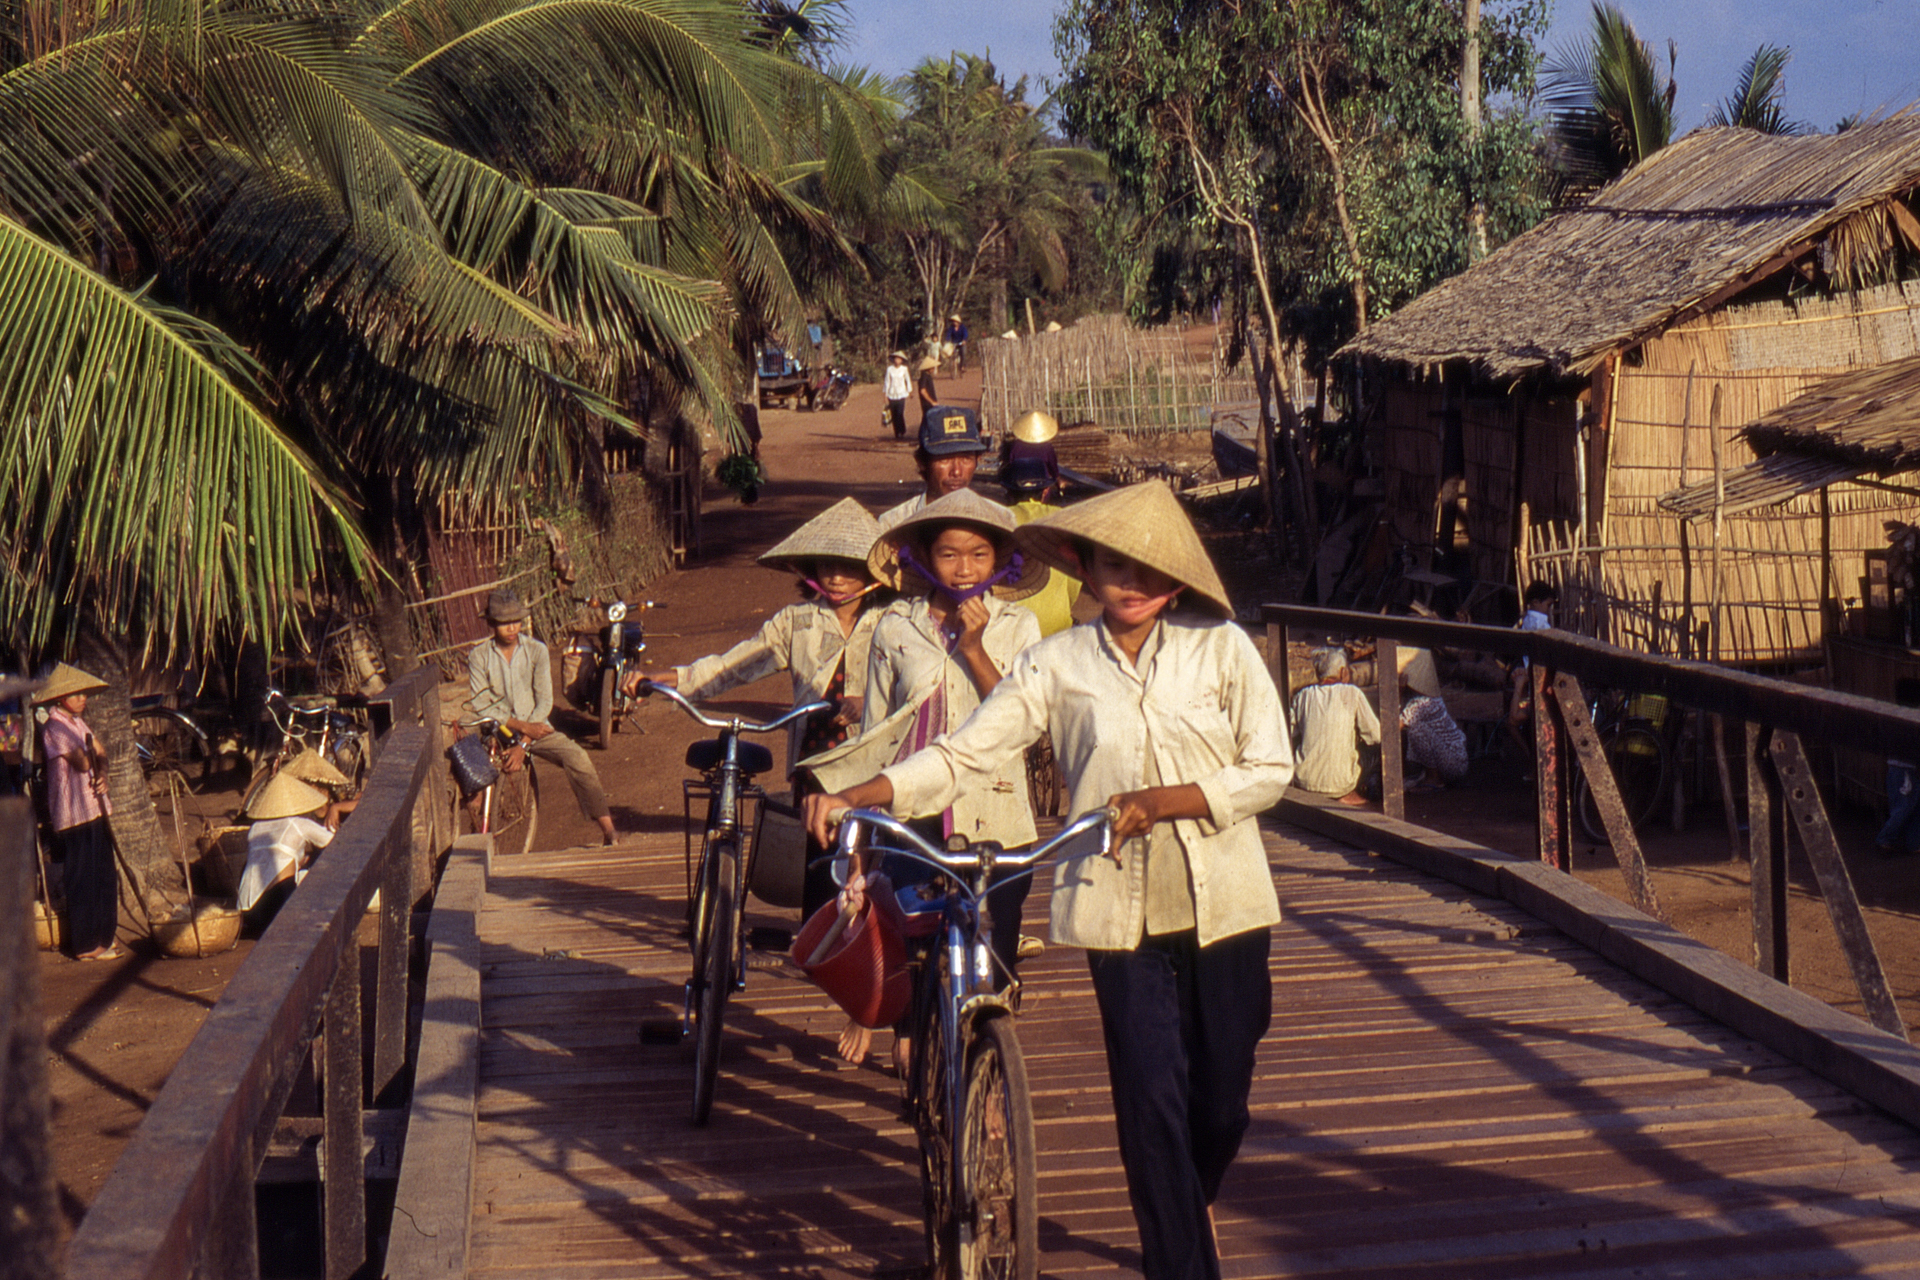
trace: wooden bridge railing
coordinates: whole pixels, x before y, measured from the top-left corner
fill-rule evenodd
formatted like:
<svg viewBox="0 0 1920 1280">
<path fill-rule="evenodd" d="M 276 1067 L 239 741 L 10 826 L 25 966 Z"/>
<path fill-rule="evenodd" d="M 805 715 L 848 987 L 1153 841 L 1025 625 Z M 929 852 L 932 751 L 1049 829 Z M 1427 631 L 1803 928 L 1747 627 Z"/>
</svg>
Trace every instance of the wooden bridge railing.
<svg viewBox="0 0 1920 1280">
<path fill-rule="evenodd" d="M 1803 741 L 1832 742 L 1913 759 L 1920 750 L 1920 712 L 1852 694 L 1816 689 L 1704 663 L 1634 652 L 1566 632 L 1518 630 L 1298 606 L 1264 605 L 1274 680 L 1290 705 L 1285 641 L 1292 630 L 1377 639 L 1376 671 L 1396 672 L 1399 643 L 1457 648 L 1529 660 L 1534 706 L 1550 713 L 1534 715 L 1537 846 L 1541 860 L 1565 872 L 1571 865 L 1571 781 L 1574 762 L 1585 773 L 1636 908 L 1662 916 L 1645 860 L 1590 717 L 1585 685 L 1665 694 L 1674 706 L 1694 708 L 1743 726 L 1754 967 L 1783 984 L 1788 981 L 1786 914 L 1788 829 L 1796 834 L 1812 866 L 1837 937 L 1873 1025 L 1905 1040 L 1907 1036 L 1812 773 Z M 1382 733 L 1383 809 L 1390 818 L 1404 817 L 1399 735 Z M 1398 681 L 1383 677 L 1378 684 L 1382 725 L 1399 723 Z"/>
<path fill-rule="evenodd" d="M 435 668 L 427 667 L 396 683 L 375 708 L 376 729 L 384 729 L 360 803 L 236 973 L 179 1062 L 82 1222 L 67 1252 L 68 1280 L 144 1280 L 196 1276 L 249 1280 L 259 1274 L 254 1182 L 275 1126 L 311 1052 L 322 1101 L 321 1167 L 327 1277 L 347 1277 L 366 1261 L 364 1133 L 367 1101 L 384 1091 L 405 1068 L 408 961 L 413 903 L 429 889 L 432 858 L 444 845 L 448 819 Z M 358 930 L 378 892 L 379 957 L 372 989 L 372 1070 L 365 1063 Z"/>
</svg>

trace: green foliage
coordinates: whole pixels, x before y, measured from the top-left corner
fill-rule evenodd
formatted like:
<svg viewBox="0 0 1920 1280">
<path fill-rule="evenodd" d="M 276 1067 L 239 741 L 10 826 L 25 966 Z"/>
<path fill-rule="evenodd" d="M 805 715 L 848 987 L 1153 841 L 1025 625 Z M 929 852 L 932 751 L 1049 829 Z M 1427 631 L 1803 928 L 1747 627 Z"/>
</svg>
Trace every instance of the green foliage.
<svg viewBox="0 0 1920 1280">
<path fill-rule="evenodd" d="M 1594 0 L 1592 38 L 1585 44 L 1565 48 L 1545 70 L 1547 109 L 1555 163 L 1565 195 L 1575 196 L 1598 188 L 1661 149 L 1673 139 L 1676 86 L 1672 73 L 1678 50 L 1670 41 L 1667 74 L 1658 71 L 1651 49 L 1617 8 L 1603 0 Z"/>
<path fill-rule="evenodd" d="M 1476 140 L 1469 138 L 1460 103 L 1461 12 L 1457 4 L 1302 0 L 1258 6 L 1196 5 L 1170 0 L 1071 0 L 1055 24 L 1056 47 L 1069 72 L 1060 94 L 1067 131 L 1106 152 L 1116 179 L 1142 212 L 1142 236 L 1152 253 L 1134 251 L 1128 301 L 1137 314 L 1155 316 L 1225 300 L 1238 316 L 1255 278 L 1249 240 L 1256 240 L 1286 327 L 1324 353 L 1357 328 L 1356 295 L 1365 294 L 1370 320 L 1467 264 L 1469 210 L 1479 201 L 1495 244 L 1531 224 L 1543 212 L 1532 122 L 1516 105 L 1493 112 Z M 1531 94 L 1536 60 L 1531 39 L 1545 26 L 1545 5 L 1537 0 L 1488 5 L 1481 29 L 1483 89 L 1493 99 L 1522 104 Z"/>
<path fill-rule="evenodd" d="M 1808 132 L 1807 125 L 1786 118 L 1783 101 L 1785 84 L 1784 73 L 1791 56 L 1790 49 L 1763 43 L 1748 60 L 1732 94 L 1710 112 L 1707 125 L 1745 128 L 1775 135 L 1793 135 Z"/>
</svg>

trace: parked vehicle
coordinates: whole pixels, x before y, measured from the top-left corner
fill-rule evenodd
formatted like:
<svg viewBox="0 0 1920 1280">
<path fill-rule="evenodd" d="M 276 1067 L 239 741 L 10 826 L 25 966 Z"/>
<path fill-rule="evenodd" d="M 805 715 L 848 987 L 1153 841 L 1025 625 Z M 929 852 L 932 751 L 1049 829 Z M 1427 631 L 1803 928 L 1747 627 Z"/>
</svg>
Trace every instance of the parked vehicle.
<svg viewBox="0 0 1920 1280">
<path fill-rule="evenodd" d="M 807 368 L 794 353 L 776 343 L 767 343 L 761 347 L 757 365 L 759 384 L 759 403 L 761 408 L 783 407 L 793 399 L 807 395 L 811 389 Z"/>
<path fill-rule="evenodd" d="M 456 738 L 447 751 L 453 779 L 460 796 L 456 819 L 462 832 L 493 834 L 496 854 L 515 855 L 529 851 L 537 832 L 539 816 L 539 789 L 526 737 L 491 718 L 460 722 L 460 729 L 474 731 Z"/>
<path fill-rule="evenodd" d="M 635 700 L 622 691 L 628 673 L 643 671 L 641 656 L 646 647 L 640 612 L 656 606 L 649 600 L 631 606 L 617 599 L 606 607 L 607 623 L 598 636 L 598 668 L 594 683 L 599 742 L 602 749 L 610 749 L 612 738 L 632 708 Z"/>
<path fill-rule="evenodd" d="M 358 791 L 367 770 L 370 739 L 364 720 L 365 698 L 302 695 L 290 697 L 278 688 L 269 688 L 265 707 L 281 737 L 274 751 L 252 777 L 242 795 L 241 811 L 245 812 L 262 789 L 287 762 L 310 747 L 345 776 L 352 791 Z"/>
<path fill-rule="evenodd" d="M 809 386 L 807 400 L 809 408 L 816 411 L 836 411 L 845 403 L 854 381 L 852 376 L 834 365 L 829 364 L 822 368 Z"/>
</svg>

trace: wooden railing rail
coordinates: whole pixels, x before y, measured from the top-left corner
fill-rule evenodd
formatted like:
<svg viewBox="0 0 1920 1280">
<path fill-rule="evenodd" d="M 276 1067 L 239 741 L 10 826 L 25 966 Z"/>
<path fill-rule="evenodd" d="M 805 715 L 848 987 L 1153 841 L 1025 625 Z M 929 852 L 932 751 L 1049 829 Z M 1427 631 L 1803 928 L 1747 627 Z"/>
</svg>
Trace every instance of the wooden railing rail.
<svg viewBox="0 0 1920 1280">
<path fill-rule="evenodd" d="M 1549 710 L 1533 716 L 1536 790 L 1536 844 L 1541 860 L 1565 872 L 1571 867 L 1572 825 L 1569 806 L 1573 764 L 1585 774 L 1635 907 L 1662 917 L 1652 879 L 1591 718 L 1584 681 L 1634 692 L 1665 694 L 1674 705 L 1705 711 L 1743 728 L 1754 965 L 1783 984 L 1789 979 L 1786 925 L 1787 831 L 1794 831 L 1808 857 L 1868 1016 L 1874 1026 L 1905 1039 L 1907 1035 L 1808 762 L 1803 740 L 1834 742 L 1911 759 L 1920 748 L 1920 711 L 1846 693 L 1817 689 L 1704 663 L 1635 652 L 1566 632 L 1518 630 L 1300 606 L 1263 605 L 1270 669 L 1285 701 L 1291 705 L 1286 644 L 1291 631 L 1376 639 L 1376 671 L 1394 673 L 1399 643 L 1472 650 L 1529 660 L 1534 707 Z M 1399 734 L 1382 733 L 1383 811 L 1391 818 L 1404 817 Z M 1399 698 L 1397 680 L 1379 680 L 1382 724 L 1398 724 Z"/>
<path fill-rule="evenodd" d="M 239 969 L 180 1060 L 74 1236 L 66 1261 L 69 1280 L 144 1280 L 196 1276 L 248 1280 L 259 1275 L 253 1180 L 311 1047 L 322 1094 L 325 1275 L 349 1276 L 366 1261 L 361 965 L 355 936 L 377 891 L 380 895 L 380 962 L 375 983 L 372 1089 L 376 1095 L 404 1066 L 408 937 L 422 829 L 432 833 L 445 788 L 435 692 L 403 683 L 360 803 Z"/>
</svg>

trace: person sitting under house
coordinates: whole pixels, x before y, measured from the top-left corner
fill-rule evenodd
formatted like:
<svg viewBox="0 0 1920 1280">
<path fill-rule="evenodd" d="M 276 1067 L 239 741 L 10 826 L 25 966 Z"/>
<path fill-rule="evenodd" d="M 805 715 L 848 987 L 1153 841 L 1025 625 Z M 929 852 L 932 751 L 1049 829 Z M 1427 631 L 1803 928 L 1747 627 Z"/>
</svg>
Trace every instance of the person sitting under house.
<svg viewBox="0 0 1920 1280">
<path fill-rule="evenodd" d="M 1405 779 L 1408 792 L 1435 791 L 1464 777 L 1468 769 L 1468 754 L 1465 736 L 1440 697 L 1439 678 L 1431 651 L 1420 648 L 1402 648 L 1397 652 L 1402 691 L 1401 724 L 1404 737 L 1404 760 L 1419 771 Z"/>
<path fill-rule="evenodd" d="M 521 632 L 530 610 L 512 591 L 496 589 L 489 597 L 484 615 L 493 632 L 489 640 L 476 646 L 469 657 L 470 709 L 472 717 L 495 720 L 529 739 L 528 753 L 560 766 L 565 772 L 583 814 L 600 827 L 605 845 L 615 844 L 618 836 L 598 773 L 584 748 L 548 723 L 552 707 L 552 668 L 547 645 Z"/>
<path fill-rule="evenodd" d="M 1530 662 L 1524 657 L 1512 668 L 1506 725 L 1509 734 L 1529 758 L 1535 749 L 1530 730 L 1532 693 L 1529 682 Z M 1550 583 L 1535 579 L 1527 588 L 1523 598 L 1524 612 L 1517 628 L 1522 631 L 1550 630 L 1555 624 L 1553 614 L 1558 602 L 1557 590 Z"/>
<path fill-rule="evenodd" d="M 1337 797 L 1342 804 L 1359 807 L 1368 803 L 1358 790 L 1363 774 L 1359 744 L 1377 745 L 1381 737 L 1378 716 L 1364 693 L 1350 682 L 1346 653 L 1337 647 L 1316 652 L 1313 662 L 1320 682 L 1297 692 L 1292 709 L 1296 761 L 1293 782 L 1303 790 Z"/>
</svg>

